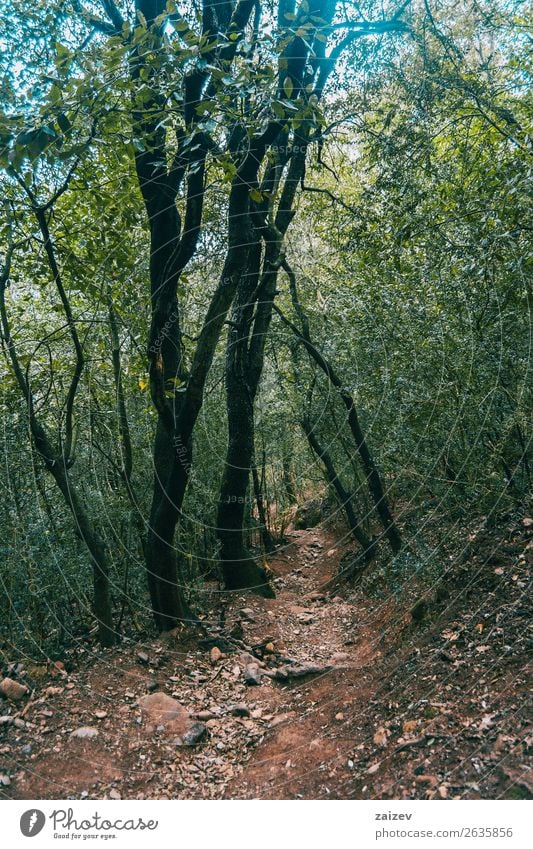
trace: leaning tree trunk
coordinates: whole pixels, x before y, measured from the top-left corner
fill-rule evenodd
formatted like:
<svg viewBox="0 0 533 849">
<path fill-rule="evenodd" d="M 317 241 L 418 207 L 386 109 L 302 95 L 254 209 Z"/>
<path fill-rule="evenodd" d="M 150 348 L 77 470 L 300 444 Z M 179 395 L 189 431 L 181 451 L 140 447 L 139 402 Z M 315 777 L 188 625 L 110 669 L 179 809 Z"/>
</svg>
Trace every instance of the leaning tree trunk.
<svg viewBox="0 0 533 849">
<path fill-rule="evenodd" d="M 337 391 L 340 398 L 346 408 L 348 424 L 365 473 L 367 485 L 372 498 L 386 538 L 394 554 L 400 551 L 402 544 L 401 536 L 390 509 L 379 471 L 369 448 L 359 420 L 353 397 L 345 388 L 343 382 L 331 364 L 317 348 L 311 339 L 309 322 L 298 298 L 295 274 L 286 260 L 283 266 L 289 278 L 292 303 L 299 320 L 301 329 L 297 328 L 276 306 L 274 308 L 283 321 L 292 331 L 298 340 L 305 348 L 310 358 L 323 372 Z"/>
<path fill-rule="evenodd" d="M 375 540 L 369 538 L 361 526 L 355 514 L 351 494 L 347 492 L 336 470 L 330 454 L 320 443 L 308 420 L 302 420 L 301 426 L 312 450 L 319 460 L 323 463 L 326 476 L 328 482 L 335 492 L 346 517 L 350 530 L 354 538 L 362 546 L 364 559 L 369 563 L 377 554 Z"/>
</svg>

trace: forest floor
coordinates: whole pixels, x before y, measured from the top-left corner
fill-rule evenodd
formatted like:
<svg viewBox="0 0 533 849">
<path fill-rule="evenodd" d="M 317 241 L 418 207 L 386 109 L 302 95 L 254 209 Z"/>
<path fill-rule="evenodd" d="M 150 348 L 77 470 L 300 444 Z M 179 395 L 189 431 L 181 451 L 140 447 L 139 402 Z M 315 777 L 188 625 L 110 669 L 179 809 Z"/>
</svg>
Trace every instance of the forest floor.
<svg viewBox="0 0 533 849">
<path fill-rule="evenodd" d="M 268 560 L 275 577 L 276 599 L 234 596 L 204 642 L 182 631 L 141 642 L 124 641 L 114 649 L 102 650 L 87 644 L 70 651 L 62 663 L 13 665 L 3 673 L 29 687 L 20 701 L 0 700 L 0 795 L 6 798 L 340 799 L 531 798 L 533 787 L 530 757 L 533 737 L 526 713 L 527 576 L 533 521 L 522 516 L 508 521 L 504 530 L 462 529 L 437 596 L 423 578 L 410 580 L 408 593 L 367 592 L 362 585 L 323 591 L 350 546 L 336 544 L 336 535 L 322 527 L 288 533 L 287 543 Z M 427 598 L 417 618 L 414 622 L 411 608 L 420 596 Z"/>
</svg>

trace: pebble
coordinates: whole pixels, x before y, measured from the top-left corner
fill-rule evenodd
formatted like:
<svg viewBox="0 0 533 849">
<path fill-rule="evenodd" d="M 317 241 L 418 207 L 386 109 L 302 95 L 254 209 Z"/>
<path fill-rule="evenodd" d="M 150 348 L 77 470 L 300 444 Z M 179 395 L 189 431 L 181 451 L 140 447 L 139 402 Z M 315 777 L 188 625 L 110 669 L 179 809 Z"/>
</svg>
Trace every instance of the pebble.
<svg viewBox="0 0 533 849">
<path fill-rule="evenodd" d="M 249 608 L 243 608 L 239 610 L 240 616 L 245 619 L 249 622 L 254 623 L 256 621 L 253 609 Z"/>
<path fill-rule="evenodd" d="M 250 717 L 250 709 L 244 703 L 240 703 L 230 706 L 230 712 L 233 716 L 240 717 Z"/>
<path fill-rule="evenodd" d="M 207 726 L 201 722 L 194 722 L 187 731 L 175 740 L 175 745 L 179 747 L 182 746 L 194 746 L 206 736 L 207 732 Z"/>
<path fill-rule="evenodd" d="M 71 738 L 86 739 L 91 739 L 97 737 L 99 733 L 98 729 L 90 726 L 83 726 L 79 728 L 74 730 L 70 735 Z"/>
<path fill-rule="evenodd" d="M 256 663 L 251 663 L 246 666 L 244 673 L 244 680 L 247 685 L 260 685 L 260 676 L 259 665 Z"/>
<path fill-rule="evenodd" d="M 28 688 L 13 679 L 6 677 L 0 683 L 0 695 L 1 695 L 10 700 L 16 702 L 20 701 L 28 692 Z"/>
<path fill-rule="evenodd" d="M 215 646 L 211 649 L 210 654 L 210 660 L 213 665 L 223 658 L 223 654 L 220 649 L 216 646 Z"/>
</svg>

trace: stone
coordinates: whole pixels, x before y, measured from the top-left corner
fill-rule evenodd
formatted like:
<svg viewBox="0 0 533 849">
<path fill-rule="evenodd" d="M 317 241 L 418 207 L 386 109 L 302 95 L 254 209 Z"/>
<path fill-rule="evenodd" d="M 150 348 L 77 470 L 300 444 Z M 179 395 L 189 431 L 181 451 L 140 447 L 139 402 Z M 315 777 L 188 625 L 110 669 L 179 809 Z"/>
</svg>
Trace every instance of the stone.
<svg viewBox="0 0 533 849">
<path fill-rule="evenodd" d="M 112 789 L 109 793 L 109 798 L 115 800 L 119 800 L 121 799 L 121 795 L 116 789 Z"/>
<path fill-rule="evenodd" d="M 176 700 L 170 696 L 162 692 L 156 692 L 151 694 L 145 695 L 137 699 L 137 703 L 148 722 L 148 729 L 163 725 L 164 729 L 177 735 L 181 736 L 190 728 L 191 720 L 188 711 Z"/>
<path fill-rule="evenodd" d="M 240 703 L 230 706 L 229 710 L 232 715 L 238 717 L 250 717 L 250 710 L 246 704 Z"/>
<path fill-rule="evenodd" d="M 108 712 L 101 710 L 97 710 L 99 711 L 95 711 L 94 715 L 96 718 L 101 720 L 106 718 L 108 714 L 106 713 Z"/>
<path fill-rule="evenodd" d="M 221 650 L 217 646 L 213 646 L 210 652 L 210 662 L 214 665 L 223 658 L 223 654 Z"/>
<path fill-rule="evenodd" d="M 20 701 L 28 692 L 28 688 L 13 679 L 6 677 L 0 683 L 0 694 L 5 698 L 15 702 Z"/>
<path fill-rule="evenodd" d="M 259 665 L 256 663 L 249 663 L 246 667 L 244 671 L 244 680 L 245 684 L 250 685 L 260 685 L 260 674 Z"/>
<path fill-rule="evenodd" d="M 207 725 L 201 722 L 193 722 L 190 726 L 183 734 L 174 741 L 176 746 L 180 747 L 183 746 L 193 746 L 200 742 L 207 734 Z"/>
<path fill-rule="evenodd" d="M 1 775 L 0 776 L 0 783 L 4 786 L 8 786 L 12 783 L 8 775 L 4 774 L 3 774 Z"/>
<path fill-rule="evenodd" d="M 253 623 L 256 621 L 253 609 L 249 608 L 243 608 L 238 611 L 241 617 L 248 621 L 248 622 Z"/>
<path fill-rule="evenodd" d="M 217 718 L 215 714 L 211 711 L 207 710 L 203 710 L 196 713 L 195 715 L 197 719 L 203 722 L 207 722 L 209 720 Z"/>
<path fill-rule="evenodd" d="M 312 614 L 310 614 L 306 613 L 306 614 L 301 615 L 298 620 L 300 624 L 304 624 L 307 625 L 315 623 L 316 619 Z"/>
<path fill-rule="evenodd" d="M 305 502 L 297 508 L 293 521 L 294 528 L 297 530 L 301 530 L 318 526 L 322 519 L 322 513 L 320 503 L 317 499 L 312 499 Z"/>
<path fill-rule="evenodd" d="M 2 715 L 4 716 L 0 716 L 0 727 L 9 725 L 13 722 L 13 718 L 11 716 L 7 715 Z"/>
<path fill-rule="evenodd" d="M 138 652 L 137 655 L 137 661 L 143 665 L 148 665 L 149 663 L 149 656 L 144 652 Z"/>
<path fill-rule="evenodd" d="M 334 664 L 345 662 L 349 657 L 348 653 L 344 652 L 335 652 L 331 657 L 331 662 Z"/>
<path fill-rule="evenodd" d="M 71 738 L 84 739 L 92 739 L 98 736 L 100 732 L 96 728 L 89 726 L 83 726 L 74 730 L 70 735 Z"/>
</svg>

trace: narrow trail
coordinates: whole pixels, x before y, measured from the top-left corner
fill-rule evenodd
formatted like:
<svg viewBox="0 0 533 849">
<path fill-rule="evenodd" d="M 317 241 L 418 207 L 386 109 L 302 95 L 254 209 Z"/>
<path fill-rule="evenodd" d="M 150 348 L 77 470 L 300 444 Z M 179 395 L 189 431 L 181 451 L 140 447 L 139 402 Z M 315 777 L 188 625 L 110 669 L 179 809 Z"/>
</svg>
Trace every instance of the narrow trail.
<svg viewBox="0 0 533 849">
<path fill-rule="evenodd" d="M 140 644 L 125 642 L 111 650 L 78 649 L 66 668 L 27 666 L 23 676 L 32 688 L 29 700 L 0 711 L 0 774 L 7 778 L 0 791 L 5 798 L 260 798 L 264 799 L 331 798 L 522 798 L 532 790 L 524 758 L 532 737 L 524 715 L 526 684 L 520 663 L 522 645 L 513 656 L 496 641 L 488 647 L 498 658 L 485 651 L 484 614 L 477 613 L 474 625 L 447 611 L 428 628 L 414 629 L 410 615 L 391 596 L 380 602 L 354 590 L 335 596 L 319 590 L 336 572 L 344 551 L 326 530 L 315 528 L 288 534 L 288 543 L 269 560 L 278 594 L 274 600 L 239 595 L 226 604 L 221 638 L 200 648 L 178 632 Z M 310 674 L 279 680 L 280 670 L 302 668 Z M 166 698 L 164 709 L 153 714 L 153 703 Z M 471 629 L 470 644 L 462 637 Z M 224 635 L 235 635 L 228 645 Z"/>
</svg>

